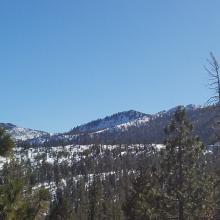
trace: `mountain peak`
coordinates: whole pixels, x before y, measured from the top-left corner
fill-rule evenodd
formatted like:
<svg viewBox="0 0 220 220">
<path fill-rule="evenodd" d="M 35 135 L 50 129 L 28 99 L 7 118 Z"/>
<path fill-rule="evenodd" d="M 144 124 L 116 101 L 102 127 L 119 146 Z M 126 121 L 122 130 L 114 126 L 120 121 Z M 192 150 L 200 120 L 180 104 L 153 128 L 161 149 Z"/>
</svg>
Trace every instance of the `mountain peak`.
<svg viewBox="0 0 220 220">
<path fill-rule="evenodd" d="M 127 111 L 119 112 L 110 116 L 108 116 L 104 118 L 95 120 L 77 127 L 73 128 L 69 133 L 69 134 L 84 133 L 89 133 L 98 131 L 102 130 L 126 123 L 148 115 L 144 114 L 146 113 L 142 113 L 134 110 L 129 110 Z"/>
</svg>

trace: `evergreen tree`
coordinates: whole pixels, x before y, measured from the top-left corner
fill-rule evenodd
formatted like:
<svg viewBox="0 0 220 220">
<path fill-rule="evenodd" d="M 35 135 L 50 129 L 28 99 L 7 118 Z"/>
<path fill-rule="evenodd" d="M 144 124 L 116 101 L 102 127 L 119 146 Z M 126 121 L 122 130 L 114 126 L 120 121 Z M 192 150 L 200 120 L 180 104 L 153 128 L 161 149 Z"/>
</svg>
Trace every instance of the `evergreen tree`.
<svg viewBox="0 0 220 220">
<path fill-rule="evenodd" d="M 177 110 L 171 123 L 166 129 L 167 138 L 165 141 L 165 148 L 161 150 L 160 163 L 158 168 L 152 168 L 147 174 L 138 177 L 134 185 L 124 208 L 126 216 L 130 219 L 136 219 L 140 220 L 145 219 L 177 219 L 181 220 L 188 219 L 211 219 L 214 210 L 213 193 L 213 181 L 206 171 L 206 165 L 204 145 L 200 142 L 198 138 L 193 135 L 192 130 L 192 126 L 188 121 L 186 117 L 185 110 L 180 107 Z"/>
<path fill-rule="evenodd" d="M 61 189 L 60 188 L 57 192 L 56 198 L 52 204 L 51 205 L 49 216 L 46 218 L 49 220 L 72 220 L 76 219 L 75 216 L 75 214 L 72 203 L 69 200 L 63 193 Z"/>
<path fill-rule="evenodd" d="M 94 220 L 101 220 L 102 218 L 102 209 L 103 197 L 102 192 L 103 194 L 103 189 L 102 182 L 100 176 L 94 174 L 93 181 L 90 186 L 89 191 L 89 219 Z"/>
<path fill-rule="evenodd" d="M 28 172 L 29 167 L 24 164 L 19 162 L 14 159 L 13 155 L 11 155 L 14 144 L 10 136 L 6 133 L 4 129 L 0 128 L 0 156 L 7 157 L 11 156 L 9 163 L 6 163 L 0 173 L 1 174 L 0 197 L 0 220 L 44 220 L 45 216 L 48 211 L 49 201 L 49 192 L 43 188 L 39 189 L 31 190 L 32 186 L 29 186 L 27 182 L 28 178 L 26 175 Z"/>
<path fill-rule="evenodd" d="M 38 220 L 36 219 L 43 220 L 45 215 L 48 211 L 49 205 L 49 192 L 43 188 L 36 189 L 32 190 L 32 186 L 29 186 L 26 182 L 26 176 L 23 174 L 25 173 L 21 165 L 16 163 L 14 160 L 8 166 L 3 169 L 2 175 L 2 179 L 3 183 L 0 187 L 0 219 L 9 220 Z"/>
<path fill-rule="evenodd" d="M 129 195 L 126 200 L 125 204 L 123 205 L 123 209 L 127 220 L 150 220 L 166 218 L 165 214 L 162 212 L 162 208 L 161 206 L 163 198 L 161 186 L 159 176 L 154 167 L 152 167 L 149 171 L 148 169 L 144 171 L 140 170 L 138 172 L 137 178 L 134 180 L 132 189 L 130 191 Z"/>
<path fill-rule="evenodd" d="M 10 139 L 10 135 L 8 135 L 4 129 L 0 127 L 0 156 L 5 157 L 9 157 L 12 151 L 12 149 L 14 145 L 14 144 L 11 138 Z"/>
<path fill-rule="evenodd" d="M 22 194 L 23 184 L 22 180 L 17 180 L 19 179 L 14 180 L 9 177 L 9 178 L 6 179 L 4 184 L 0 186 L 0 219 L 10 220 L 14 219 L 15 220 L 17 215 L 17 212 L 23 204 L 22 199 Z"/>
<path fill-rule="evenodd" d="M 75 205 L 77 216 L 79 220 L 87 220 L 88 216 L 88 202 L 89 204 L 87 193 L 85 182 L 84 178 L 80 178 L 80 179 L 77 184 L 77 190 L 76 201 Z"/>
<path fill-rule="evenodd" d="M 208 174 L 206 169 L 205 150 L 204 146 L 198 138 L 193 135 L 192 126 L 187 119 L 185 111 L 183 108 L 179 107 L 175 113 L 174 118 L 169 126 L 165 130 L 168 136 L 165 142 L 166 149 L 162 150 L 161 165 L 161 180 L 163 184 L 166 203 L 165 210 L 171 217 L 176 217 L 180 220 L 194 218 L 192 219 L 210 218 L 213 214 L 214 203 L 213 202 L 213 183 L 212 179 Z"/>
</svg>

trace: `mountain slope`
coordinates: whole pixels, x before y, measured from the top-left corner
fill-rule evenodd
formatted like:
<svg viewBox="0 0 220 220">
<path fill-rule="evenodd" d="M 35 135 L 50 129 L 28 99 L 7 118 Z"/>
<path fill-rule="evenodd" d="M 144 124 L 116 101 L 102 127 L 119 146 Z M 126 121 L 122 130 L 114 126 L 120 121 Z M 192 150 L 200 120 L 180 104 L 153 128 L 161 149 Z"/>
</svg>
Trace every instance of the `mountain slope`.
<svg viewBox="0 0 220 220">
<path fill-rule="evenodd" d="M 162 143 L 165 138 L 165 134 L 164 129 L 170 122 L 175 111 L 176 107 L 167 111 L 163 111 L 148 118 L 148 120 L 143 120 L 145 117 L 129 122 L 129 126 L 125 126 L 115 127 L 110 130 L 106 130 L 102 132 L 90 135 L 90 143 L 103 143 L 107 144 L 122 143 L 136 143 L 144 143 L 148 144 L 153 143 Z M 208 144 L 214 144 L 217 140 L 214 125 L 216 124 L 219 117 L 219 110 L 215 106 L 205 107 L 196 107 L 191 105 L 186 107 L 186 112 L 189 119 L 193 125 L 194 129 L 194 133 L 200 137 L 202 141 Z"/>
<path fill-rule="evenodd" d="M 40 138 L 38 137 L 48 136 L 49 134 L 49 133 L 42 131 L 34 130 L 32 129 L 19 127 L 13 124 L 9 123 L 0 123 L 0 127 L 2 127 L 11 135 L 14 140 L 19 141 L 25 141 L 29 139 Z"/>
<path fill-rule="evenodd" d="M 164 128 L 170 123 L 172 116 L 176 109 L 175 107 L 167 111 L 163 111 L 152 115 L 139 112 L 133 110 L 122 112 L 100 119 L 88 123 L 74 128 L 69 132 L 51 135 L 49 133 L 25 128 L 21 128 L 9 123 L 1 123 L 0 126 L 3 126 L 15 140 L 26 141 L 26 144 L 36 145 L 55 146 L 69 144 L 92 144 L 96 143 L 105 144 L 135 144 L 139 143 L 143 144 L 162 143 L 165 137 Z M 194 132 L 206 143 L 211 144 L 215 142 L 216 140 L 215 130 L 213 126 L 216 122 L 216 120 L 219 116 L 218 110 L 215 106 L 207 107 L 197 107 L 193 105 L 188 105 L 186 108 L 187 115 L 194 127 Z"/>
<path fill-rule="evenodd" d="M 108 116 L 102 119 L 95 120 L 80 126 L 78 126 L 74 128 L 69 132 L 66 134 L 74 134 L 89 133 L 96 132 L 111 128 L 117 126 L 121 126 L 119 125 L 125 124 L 131 121 L 145 117 L 149 117 L 151 116 L 137 111 L 131 110 L 130 111 L 126 111 L 117 113 L 110 116 Z"/>
</svg>

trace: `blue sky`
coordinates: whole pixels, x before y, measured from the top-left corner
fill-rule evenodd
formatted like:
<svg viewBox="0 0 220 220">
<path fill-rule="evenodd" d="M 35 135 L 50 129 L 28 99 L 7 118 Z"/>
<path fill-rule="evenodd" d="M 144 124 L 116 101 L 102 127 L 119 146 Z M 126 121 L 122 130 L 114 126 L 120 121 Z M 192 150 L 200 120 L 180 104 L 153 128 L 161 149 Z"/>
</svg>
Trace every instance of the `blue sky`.
<svg viewBox="0 0 220 220">
<path fill-rule="evenodd" d="M 166 0 L 39 0 L 35 1 L 25 0 L 0 0 L 0 65 L 1 83 L 0 90 L 1 96 L 0 121 L 13 123 L 26 127 L 54 132 L 67 130 L 79 124 L 117 112 L 132 109 L 148 113 L 154 113 L 181 104 L 204 104 L 211 94 L 207 87 L 208 77 L 203 67 L 211 50 L 220 58 L 220 0 L 214 0 Z"/>
</svg>

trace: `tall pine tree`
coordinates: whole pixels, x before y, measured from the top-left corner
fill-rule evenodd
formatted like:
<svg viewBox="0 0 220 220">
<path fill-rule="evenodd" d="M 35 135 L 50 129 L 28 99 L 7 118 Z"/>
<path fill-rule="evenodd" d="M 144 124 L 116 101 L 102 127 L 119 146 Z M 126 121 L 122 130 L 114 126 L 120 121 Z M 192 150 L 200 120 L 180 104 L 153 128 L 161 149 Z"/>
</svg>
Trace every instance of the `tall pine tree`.
<svg viewBox="0 0 220 220">
<path fill-rule="evenodd" d="M 214 206 L 213 201 L 213 183 L 212 179 L 208 174 L 206 169 L 205 148 L 199 138 L 193 135 L 192 124 L 187 120 L 185 110 L 180 106 L 175 113 L 174 118 L 169 126 L 165 130 L 167 137 L 165 141 L 165 148 L 162 152 L 161 157 L 161 180 L 163 184 L 165 201 L 166 200 L 164 209 L 168 214 L 169 217 L 176 217 L 180 220 L 194 218 L 192 219 L 212 218 Z"/>
<path fill-rule="evenodd" d="M 189 219 L 211 219 L 214 211 L 213 192 L 213 181 L 206 170 L 205 148 L 198 138 L 193 135 L 192 126 L 187 119 L 184 108 L 178 107 L 170 124 L 165 130 L 167 137 L 164 143 L 165 148 L 161 150 L 160 162 L 159 166 L 152 167 L 144 176 L 139 176 L 132 188 L 129 198 L 125 204 L 124 210 L 128 219 L 140 220 L 145 219 L 176 219 L 180 220 Z"/>
</svg>

